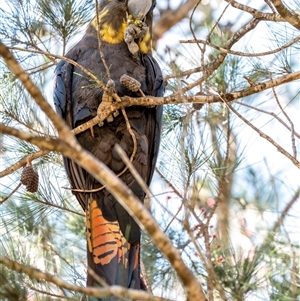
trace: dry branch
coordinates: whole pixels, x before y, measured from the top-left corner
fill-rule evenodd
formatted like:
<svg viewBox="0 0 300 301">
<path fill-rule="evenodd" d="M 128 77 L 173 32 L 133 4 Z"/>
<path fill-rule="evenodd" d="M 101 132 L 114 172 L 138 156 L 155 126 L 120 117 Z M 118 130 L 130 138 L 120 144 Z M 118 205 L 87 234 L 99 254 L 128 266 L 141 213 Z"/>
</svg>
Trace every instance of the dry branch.
<svg viewBox="0 0 300 301">
<path fill-rule="evenodd" d="M 300 162 L 282 147 L 271 138 L 271 137 L 264 133 L 245 118 L 236 110 L 232 107 L 230 103 L 228 103 L 224 98 L 224 101 L 231 111 L 236 115 L 244 122 L 255 131 L 263 138 L 270 142 L 272 145 L 276 147 L 278 151 L 287 157 L 294 165 L 300 169 Z"/>
<path fill-rule="evenodd" d="M 9 258 L 0 255 L 0 262 L 6 266 L 10 269 L 27 274 L 31 278 L 39 280 L 44 280 L 54 284 L 61 288 L 81 293 L 87 295 L 97 297 L 108 297 L 110 296 L 125 297 L 133 299 L 155 301 L 171 301 L 170 299 L 162 298 L 153 296 L 146 292 L 140 290 L 128 289 L 124 288 L 120 286 L 110 286 L 105 288 L 85 287 L 77 286 L 63 280 L 56 276 L 42 271 L 38 269 L 27 266 L 11 260 Z"/>
<path fill-rule="evenodd" d="M 285 20 L 283 17 L 278 14 L 270 13 L 264 13 L 260 11 L 249 6 L 245 5 L 233 0 L 224 0 L 227 2 L 233 7 L 246 12 L 252 15 L 253 17 L 254 18 L 262 20 L 280 22 L 284 22 Z"/>
<path fill-rule="evenodd" d="M 300 36 L 297 36 L 297 37 L 293 39 L 289 42 L 275 49 L 269 51 L 257 53 L 247 53 L 239 51 L 235 51 L 224 48 L 209 42 L 210 41 L 198 39 L 194 40 L 180 40 L 180 43 L 199 43 L 210 46 L 211 47 L 221 52 L 228 54 L 246 57 L 256 57 L 270 55 L 281 51 L 289 47 L 294 44 L 300 40 Z"/>
<path fill-rule="evenodd" d="M 290 12 L 282 2 L 281 0 L 271 0 L 271 1 L 276 9 L 283 19 L 289 23 L 297 29 L 300 30 L 300 15 L 295 13 Z"/>
</svg>

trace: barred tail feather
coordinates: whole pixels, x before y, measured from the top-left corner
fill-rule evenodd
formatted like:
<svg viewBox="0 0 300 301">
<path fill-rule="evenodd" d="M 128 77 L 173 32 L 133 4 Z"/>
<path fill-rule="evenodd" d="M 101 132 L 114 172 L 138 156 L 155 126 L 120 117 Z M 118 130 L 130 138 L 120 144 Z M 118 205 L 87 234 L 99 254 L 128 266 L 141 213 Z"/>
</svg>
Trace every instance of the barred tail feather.
<svg viewBox="0 0 300 301">
<path fill-rule="evenodd" d="M 133 245 L 128 243 L 121 230 L 118 221 L 109 221 L 105 219 L 99 206 L 98 205 L 96 200 L 92 199 L 89 200 L 88 209 L 86 213 L 87 239 L 88 249 L 88 266 L 102 279 L 109 285 L 118 285 L 138 289 L 143 289 L 143 285 L 141 285 L 139 256 L 140 250 L 140 243 Z M 95 286 L 99 285 L 92 275 L 88 275 L 87 282 L 87 286 Z M 104 299 L 108 301 L 113 299 Z"/>
</svg>

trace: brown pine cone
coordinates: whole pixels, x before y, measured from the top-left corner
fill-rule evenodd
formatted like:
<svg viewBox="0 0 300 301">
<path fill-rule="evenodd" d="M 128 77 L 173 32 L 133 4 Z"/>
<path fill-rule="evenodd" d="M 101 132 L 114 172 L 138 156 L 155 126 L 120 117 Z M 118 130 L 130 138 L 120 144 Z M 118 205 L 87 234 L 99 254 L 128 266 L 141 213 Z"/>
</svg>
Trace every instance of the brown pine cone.
<svg viewBox="0 0 300 301">
<path fill-rule="evenodd" d="M 38 173 L 34 171 L 34 174 L 33 174 L 31 182 L 26 186 L 26 189 L 27 191 L 32 193 L 37 192 L 38 188 L 39 181 L 39 177 Z"/>
<path fill-rule="evenodd" d="M 25 166 L 22 172 L 20 182 L 27 187 L 26 188 L 27 191 L 32 193 L 37 191 L 38 187 L 39 176 L 37 172 L 30 166 Z"/>
<path fill-rule="evenodd" d="M 139 91 L 141 87 L 141 83 L 139 82 L 135 79 L 125 74 L 123 74 L 120 78 L 120 83 L 128 89 L 133 92 L 135 92 Z"/>
<path fill-rule="evenodd" d="M 20 182 L 24 185 L 26 186 L 26 185 L 30 184 L 30 183 L 32 180 L 33 175 L 35 172 L 32 167 L 27 165 L 27 166 L 24 167 L 22 171 L 21 176 Z"/>
</svg>

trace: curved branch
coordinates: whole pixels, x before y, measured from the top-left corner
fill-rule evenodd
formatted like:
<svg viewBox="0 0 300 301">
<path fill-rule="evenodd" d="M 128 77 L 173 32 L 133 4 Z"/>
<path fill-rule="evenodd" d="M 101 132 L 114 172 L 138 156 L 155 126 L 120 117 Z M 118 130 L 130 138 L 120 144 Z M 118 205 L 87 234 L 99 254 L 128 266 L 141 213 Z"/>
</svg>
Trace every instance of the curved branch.
<svg viewBox="0 0 300 301">
<path fill-rule="evenodd" d="M 228 54 L 240 56 L 249 57 L 254 57 L 270 55 L 276 53 L 285 49 L 289 47 L 300 40 L 300 36 L 297 36 L 297 37 L 293 39 L 289 42 L 275 49 L 269 51 L 256 53 L 248 53 L 237 51 L 230 50 L 213 44 L 208 41 L 204 40 L 180 40 L 180 43 L 199 43 L 210 46 L 211 47 L 221 52 Z"/>
<path fill-rule="evenodd" d="M 215 60 L 211 63 L 204 67 L 205 71 L 204 76 L 200 77 L 198 80 L 183 88 L 182 88 L 180 92 L 186 92 L 197 86 L 201 85 L 218 67 L 222 64 L 225 59 L 227 55 L 227 53 L 220 53 Z M 256 19 L 253 19 L 245 25 L 232 36 L 227 42 L 224 46 L 224 48 L 229 49 L 244 36 L 249 32 L 255 28 L 258 24 L 260 20 Z"/>
<path fill-rule="evenodd" d="M 264 13 L 256 9 L 246 5 L 240 3 L 233 0 L 224 0 L 227 2 L 233 7 L 248 13 L 252 15 L 254 18 L 262 20 L 280 22 L 284 22 L 285 20 L 283 17 L 277 14 L 272 13 Z"/>
<path fill-rule="evenodd" d="M 271 0 L 271 1 L 279 14 L 280 14 L 283 19 L 289 23 L 294 27 L 299 30 L 300 30 L 300 15 L 298 14 L 294 14 L 288 10 L 282 2 L 281 0 Z"/>
<path fill-rule="evenodd" d="M 227 101 L 229 101 L 244 97 L 255 94 L 257 93 L 276 86 L 296 80 L 300 80 L 300 71 L 298 71 L 291 74 L 286 75 L 261 83 L 255 84 L 250 87 L 243 90 L 231 93 L 226 94 L 225 97 Z"/>
<path fill-rule="evenodd" d="M 2 171 L 0 171 L 0 178 L 1 178 L 9 174 L 11 174 L 17 170 L 23 167 L 27 164 L 28 161 L 32 161 L 43 156 L 48 154 L 49 152 L 50 151 L 41 150 L 34 153 L 28 155 L 24 157 L 14 164 Z"/>
<path fill-rule="evenodd" d="M 271 138 L 271 137 L 264 133 L 245 118 L 236 110 L 231 106 L 231 104 L 224 99 L 224 101 L 231 111 L 236 115 L 245 123 L 255 131 L 263 138 L 270 142 L 272 145 L 276 147 L 278 151 L 287 157 L 294 165 L 300 169 L 300 162 L 282 147 Z"/>
<path fill-rule="evenodd" d="M 163 97 L 151 97 L 153 96 L 137 97 L 138 98 L 126 96 L 121 97 L 121 102 L 109 103 L 110 104 L 101 103 L 98 110 L 101 113 L 95 117 L 82 125 L 73 130 L 75 135 L 80 133 L 93 126 L 98 124 L 105 119 L 115 111 L 126 107 L 135 106 L 150 106 L 170 104 L 193 103 L 202 103 L 206 104 L 218 102 L 223 102 L 222 98 L 217 95 L 206 95 L 186 96 L 183 94 L 178 94 L 176 93 L 169 96 Z M 284 84 L 294 80 L 300 79 L 300 71 L 294 73 L 282 76 L 278 78 L 267 81 L 263 83 L 255 84 L 248 88 L 236 92 L 228 93 L 223 97 L 228 101 L 232 101 L 246 96 L 252 95 L 270 88 Z"/>
<path fill-rule="evenodd" d="M 162 298 L 153 296 L 146 292 L 139 290 L 129 289 L 119 286 L 109 286 L 105 288 L 85 287 L 77 286 L 65 281 L 58 277 L 49 273 L 45 273 L 38 269 L 23 265 L 4 256 L 0 255 L 0 262 L 9 268 L 16 271 L 25 273 L 31 278 L 38 279 L 38 280 L 42 279 L 46 281 L 54 284 L 61 288 L 81 293 L 87 295 L 97 297 L 107 297 L 112 296 L 123 297 L 127 297 L 131 299 L 161 301 L 171 301 L 170 299 Z"/>
</svg>

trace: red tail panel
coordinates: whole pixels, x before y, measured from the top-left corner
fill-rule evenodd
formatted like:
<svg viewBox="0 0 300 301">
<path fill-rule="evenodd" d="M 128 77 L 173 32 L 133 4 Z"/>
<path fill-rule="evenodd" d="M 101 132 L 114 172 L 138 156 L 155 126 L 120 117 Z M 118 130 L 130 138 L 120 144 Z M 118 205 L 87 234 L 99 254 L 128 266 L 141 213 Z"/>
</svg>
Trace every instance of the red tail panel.
<svg viewBox="0 0 300 301">
<path fill-rule="evenodd" d="M 128 261 L 128 256 L 127 254 L 130 248 L 130 244 L 127 242 L 120 229 L 119 224 L 117 221 L 112 222 L 108 221 L 103 217 L 101 209 L 98 206 L 96 200 L 92 200 L 89 205 L 87 212 L 87 219 L 86 223 L 87 227 L 87 235 L 88 247 L 89 251 L 92 255 L 93 260 L 94 264 L 99 264 L 104 265 L 109 264 L 117 256 L 117 262 L 120 263 L 126 268 Z"/>
</svg>

